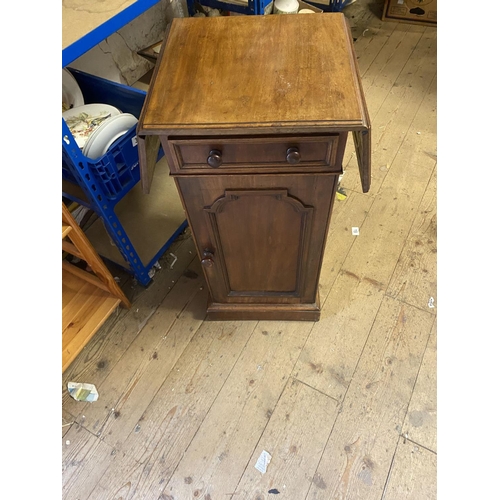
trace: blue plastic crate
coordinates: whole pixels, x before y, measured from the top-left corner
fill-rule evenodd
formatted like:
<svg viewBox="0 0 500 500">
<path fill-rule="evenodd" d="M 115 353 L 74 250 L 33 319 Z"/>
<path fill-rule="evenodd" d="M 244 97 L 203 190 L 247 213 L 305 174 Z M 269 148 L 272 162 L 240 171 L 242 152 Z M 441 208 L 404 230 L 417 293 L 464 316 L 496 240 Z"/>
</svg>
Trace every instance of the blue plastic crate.
<svg viewBox="0 0 500 500">
<path fill-rule="evenodd" d="M 87 164 L 100 188 L 109 199 L 118 200 L 130 190 L 140 179 L 140 174 L 136 133 L 136 127 L 134 126 L 111 146 L 106 154 L 95 160 L 86 157 Z M 82 72 L 75 70 L 71 70 L 81 89 L 86 104 L 93 103 L 105 103 L 115 106 L 123 112 L 130 113 L 139 118 L 146 96 L 146 92 Z M 72 161 L 63 147 L 62 152 L 62 178 L 75 184 L 80 184 L 80 181 L 75 178 L 69 165 Z M 90 183 L 94 181 L 90 179 L 83 179 L 83 182 Z"/>
<path fill-rule="evenodd" d="M 325 12 L 340 12 L 348 5 L 354 2 L 356 0 L 330 0 L 328 5 L 318 3 L 313 0 L 305 0 L 310 4 L 319 8 Z"/>
<path fill-rule="evenodd" d="M 352 3 L 352 0 L 330 0 L 331 10 L 334 12 L 339 12 L 346 6 L 351 3 Z"/>
<path fill-rule="evenodd" d="M 109 199 L 115 199 L 131 189 L 140 180 L 140 173 L 137 148 L 136 131 L 134 127 L 113 144 L 108 152 L 103 156 L 95 160 L 87 159 L 87 164 L 96 179 L 100 184 L 102 191 L 106 194 Z M 67 164 L 71 161 L 63 148 L 63 178 L 71 182 L 77 183 Z"/>
</svg>

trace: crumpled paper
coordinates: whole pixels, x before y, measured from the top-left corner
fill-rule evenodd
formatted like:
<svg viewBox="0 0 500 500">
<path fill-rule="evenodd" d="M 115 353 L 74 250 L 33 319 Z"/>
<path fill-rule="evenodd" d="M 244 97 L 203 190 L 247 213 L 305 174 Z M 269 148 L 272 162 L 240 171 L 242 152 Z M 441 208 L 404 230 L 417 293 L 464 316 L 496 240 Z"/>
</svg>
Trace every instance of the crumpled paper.
<svg viewBox="0 0 500 500">
<path fill-rule="evenodd" d="M 267 466 L 268 466 L 270 462 L 272 457 L 271 456 L 267 451 L 263 450 L 256 463 L 254 467 L 259 471 L 264 474 L 267 470 Z"/>
<path fill-rule="evenodd" d="M 68 392 L 75 400 L 85 402 L 95 402 L 98 398 L 98 393 L 96 387 L 92 384 L 84 383 L 68 382 Z"/>
</svg>

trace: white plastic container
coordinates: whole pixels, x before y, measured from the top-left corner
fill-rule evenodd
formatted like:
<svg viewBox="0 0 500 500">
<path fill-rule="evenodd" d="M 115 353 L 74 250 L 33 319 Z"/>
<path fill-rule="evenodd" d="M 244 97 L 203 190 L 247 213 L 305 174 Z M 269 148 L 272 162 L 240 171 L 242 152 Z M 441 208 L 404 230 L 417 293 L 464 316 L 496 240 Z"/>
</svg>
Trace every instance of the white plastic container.
<svg viewBox="0 0 500 500">
<path fill-rule="evenodd" d="M 276 14 L 297 14 L 299 9 L 299 4 L 297 0 L 274 0 L 273 13 Z"/>
</svg>

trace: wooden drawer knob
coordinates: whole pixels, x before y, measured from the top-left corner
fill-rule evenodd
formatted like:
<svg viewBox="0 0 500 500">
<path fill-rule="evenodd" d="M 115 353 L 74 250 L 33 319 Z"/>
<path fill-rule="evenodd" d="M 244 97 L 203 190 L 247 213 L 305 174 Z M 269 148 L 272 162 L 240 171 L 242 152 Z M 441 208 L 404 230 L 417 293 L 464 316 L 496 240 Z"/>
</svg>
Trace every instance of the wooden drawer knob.
<svg viewBox="0 0 500 500">
<path fill-rule="evenodd" d="M 291 147 L 287 149 L 286 155 L 286 159 L 289 164 L 294 165 L 299 163 L 301 159 L 301 156 L 298 148 L 294 147 Z"/>
<path fill-rule="evenodd" d="M 208 165 L 213 168 L 217 168 L 221 166 L 222 162 L 222 152 L 219 150 L 215 150 L 215 149 L 210 151 L 207 160 Z"/>
<path fill-rule="evenodd" d="M 209 250 L 204 250 L 203 255 L 203 257 L 201 261 L 202 266 L 206 268 L 212 268 L 214 264 L 213 257 L 214 257 L 213 253 Z"/>
</svg>

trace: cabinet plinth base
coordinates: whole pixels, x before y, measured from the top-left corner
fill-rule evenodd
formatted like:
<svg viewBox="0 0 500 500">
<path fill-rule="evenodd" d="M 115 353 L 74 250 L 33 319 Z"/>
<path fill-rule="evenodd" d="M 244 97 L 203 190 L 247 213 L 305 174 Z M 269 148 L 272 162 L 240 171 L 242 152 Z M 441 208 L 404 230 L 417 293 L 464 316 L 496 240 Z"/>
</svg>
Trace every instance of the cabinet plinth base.
<svg viewBox="0 0 500 500">
<path fill-rule="evenodd" d="M 273 320 L 296 321 L 318 321 L 320 318 L 320 307 L 319 296 L 314 303 L 302 304 L 237 304 L 217 303 L 212 301 L 210 296 L 208 300 L 207 315 L 207 320 Z"/>
</svg>

